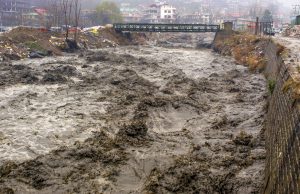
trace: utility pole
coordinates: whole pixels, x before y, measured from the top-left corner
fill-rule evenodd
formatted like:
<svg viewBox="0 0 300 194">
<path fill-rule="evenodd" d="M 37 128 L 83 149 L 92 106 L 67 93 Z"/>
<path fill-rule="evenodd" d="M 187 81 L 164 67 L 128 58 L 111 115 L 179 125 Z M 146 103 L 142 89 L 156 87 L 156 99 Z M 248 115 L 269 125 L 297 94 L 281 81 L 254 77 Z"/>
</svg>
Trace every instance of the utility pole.
<svg viewBox="0 0 300 194">
<path fill-rule="evenodd" d="M 255 35 L 258 35 L 259 21 L 259 17 L 256 17 L 255 30 Z"/>
</svg>

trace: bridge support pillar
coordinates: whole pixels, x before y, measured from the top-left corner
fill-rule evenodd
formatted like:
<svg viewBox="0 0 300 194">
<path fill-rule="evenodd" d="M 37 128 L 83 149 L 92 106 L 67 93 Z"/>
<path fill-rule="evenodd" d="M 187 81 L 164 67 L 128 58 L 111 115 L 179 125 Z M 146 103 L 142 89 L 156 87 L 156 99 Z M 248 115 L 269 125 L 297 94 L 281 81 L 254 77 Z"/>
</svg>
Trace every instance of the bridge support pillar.
<svg viewBox="0 0 300 194">
<path fill-rule="evenodd" d="M 225 22 L 224 25 L 224 31 L 227 33 L 232 33 L 233 29 L 233 23 L 231 22 Z"/>
<path fill-rule="evenodd" d="M 229 37 L 234 33 L 233 30 L 233 23 L 231 22 L 227 22 L 223 23 L 223 25 L 224 29 L 220 31 L 216 32 L 212 46 L 214 48 L 215 48 L 214 46 L 217 41 L 223 41 Z"/>
</svg>

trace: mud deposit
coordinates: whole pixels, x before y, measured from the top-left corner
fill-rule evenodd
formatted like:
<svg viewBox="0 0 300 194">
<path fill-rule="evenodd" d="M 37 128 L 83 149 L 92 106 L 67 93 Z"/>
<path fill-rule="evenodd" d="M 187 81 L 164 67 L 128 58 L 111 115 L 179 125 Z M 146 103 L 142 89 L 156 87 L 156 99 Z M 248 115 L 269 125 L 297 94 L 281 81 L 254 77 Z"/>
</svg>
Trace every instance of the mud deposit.
<svg viewBox="0 0 300 194">
<path fill-rule="evenodd" d="M 90 51 L 79 56 L 71 56 L 14 62 L 13 64 L 1 64 L 0 78 L 0 193 L 160 193 L 258 193 L 262 186 L 265 155 L 263 133 L 263 125 L 267 92 L 263 75 L 250 73 L 246 67 L 237 65 L 229 58 L 220 57 L 209 50 L 178 49 L 145 46 L 114 48 L 99 51 Z"/>
</svg>

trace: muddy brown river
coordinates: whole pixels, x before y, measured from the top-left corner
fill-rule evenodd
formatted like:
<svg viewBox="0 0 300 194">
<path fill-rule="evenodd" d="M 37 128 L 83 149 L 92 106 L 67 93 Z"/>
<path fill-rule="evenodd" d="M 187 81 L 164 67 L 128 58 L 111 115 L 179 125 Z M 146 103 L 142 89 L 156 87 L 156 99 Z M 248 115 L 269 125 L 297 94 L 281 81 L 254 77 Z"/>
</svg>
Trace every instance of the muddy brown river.
<svg viewBox="0 0 300 194">
<path fill-rule="evenodd" d="M 250 72 L 247 67 L 235 64 L 233 59 L 221 56 L 207 49 L 175 48 L 167 48 L 152 46 L 132 46 L 90 51 L 77 56 L 71 55 L 60 57 L 0 64 L 0 193 L 110 193 L 114 194 L 139 193 L 258 193 L 263 186 L 265 157 L 263 127 L 267 93 L 265 77 L 261 74 Z"/>
</svg>

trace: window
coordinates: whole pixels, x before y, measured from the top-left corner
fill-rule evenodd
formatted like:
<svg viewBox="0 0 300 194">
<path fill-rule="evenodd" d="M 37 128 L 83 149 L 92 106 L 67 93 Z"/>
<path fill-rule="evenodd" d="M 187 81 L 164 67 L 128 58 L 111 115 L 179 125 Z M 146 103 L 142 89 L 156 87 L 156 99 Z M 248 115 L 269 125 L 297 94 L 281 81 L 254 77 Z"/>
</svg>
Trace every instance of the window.
<svg viewBox="0 0 300 194">
<path fill-rule="evenodd" d="M 167 13 L 167 10 L 165 10 L 164 13 Z"/>
<path fill-rule="evenodd" d="M 169 10 L 168 13 L 171 13 L 171 10 Z"/>
</svg>

